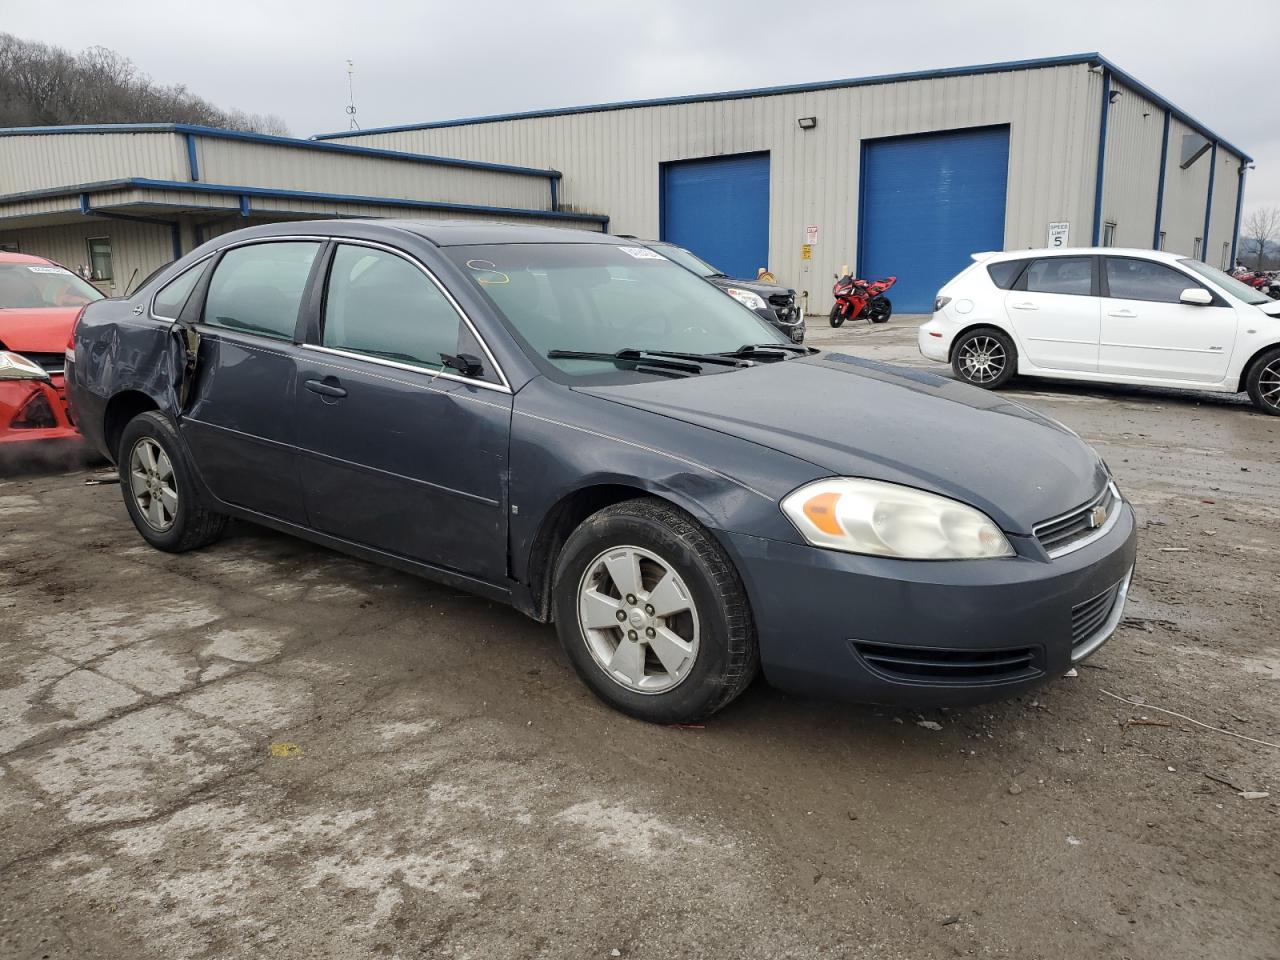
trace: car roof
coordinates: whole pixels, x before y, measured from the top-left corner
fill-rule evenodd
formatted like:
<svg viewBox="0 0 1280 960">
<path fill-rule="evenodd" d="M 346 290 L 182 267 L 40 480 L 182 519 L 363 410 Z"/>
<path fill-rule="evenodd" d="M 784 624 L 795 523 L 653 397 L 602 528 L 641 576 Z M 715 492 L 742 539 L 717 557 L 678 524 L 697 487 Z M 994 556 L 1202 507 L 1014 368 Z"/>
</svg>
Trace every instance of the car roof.
<svg viewBox="0 0 1280 960">
<path fill-rule="evenodd" d="M 0 264 L 8 263 L 13 264 L 41 264 L 59 266 L 55 262 L 44 258 L 32 255 L 13 252 L 0 251 Z"/>
<path fill-rule="evenodd" d="M 527 243 L 617 243 L 618 239 L 611 235 L 588 230 L 476 220 L 398 219 L 368 219 L 348 218 L 289 221 L 249 228 L 235 233 L 237 239 L 288 234 L 324 234 L 330 232 L 340 236 L 354 226 L 388 232 L 413 233 L 440 247 L 452 246 Z"/>
<path fill-rule="evenodd" d="M 1102 255 L 1135 257 L 1167 263 L 1175 263 L 1187 258 L 1186 255 L 1142 248 L 1096 247 L 1061 247 L 974 253 L 972 258 L 979 262 L 996 262 L 1034 258 L 1070 256 Z"/>
</svg>

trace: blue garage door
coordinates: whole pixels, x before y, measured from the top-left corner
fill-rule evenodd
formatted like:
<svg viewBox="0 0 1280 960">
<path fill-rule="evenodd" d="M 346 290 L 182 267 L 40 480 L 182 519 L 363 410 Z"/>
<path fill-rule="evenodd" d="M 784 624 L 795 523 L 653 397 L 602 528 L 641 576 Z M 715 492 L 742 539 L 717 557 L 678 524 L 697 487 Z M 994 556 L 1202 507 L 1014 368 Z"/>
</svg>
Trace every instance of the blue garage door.
<svg viewBox="0 0 1280 960">
<path fill-rule="evenodd" d="M 873 278 L 896 275 L 899 282 L 889 293 L 897 312 L 930 313 L 937 290 L 968 264 L 970 253 L 1003 249 L 1008 161 L 1008 126 L 866 142 L 863 147 L 860 210 L 859 276 Z"/>
<path fill-rule="evenodd" d="M 686 247 L 728 275 L 743 278 L 754 278 L 759 268 L 768 266 L 769 201 L 769 153 L 758 153 L 670 163 L 662 165 L 661 239 Z"/>
</svg>

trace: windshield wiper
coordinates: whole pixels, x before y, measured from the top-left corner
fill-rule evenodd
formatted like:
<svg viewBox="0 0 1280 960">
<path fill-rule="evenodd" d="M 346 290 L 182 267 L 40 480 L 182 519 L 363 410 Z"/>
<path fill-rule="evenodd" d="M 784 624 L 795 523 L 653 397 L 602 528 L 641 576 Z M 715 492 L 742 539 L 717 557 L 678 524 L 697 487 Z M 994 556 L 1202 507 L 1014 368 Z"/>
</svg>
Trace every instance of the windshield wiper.
<svg viewBox="0 0 1280 960">
<path fill-rule="evenodd" d="M 766 343 L 764 344 L 745 344 L 733 351 L 725 352 L 719 355 L 729 358 L 757 358 L 776 354 L 784 356 L 788 353 L 799 355 L 808 355 L 817 352 L 815 348 L 783 343 Z"/>
<path fill-rule="evenodd" d="M 632 369 L 642 366 L 658 369 L 678 371 L 691 374 L 697 374 L 703 371 L 699 363 L 656 355 L 650 356 L 648 351 L 643 351 L 631 348 L 625 348 L 612 353 L 602 352 L 553 349 L 546 353 L 547 359 L 582 359 L 612 362 L 629 365 Z"/>
</svg>

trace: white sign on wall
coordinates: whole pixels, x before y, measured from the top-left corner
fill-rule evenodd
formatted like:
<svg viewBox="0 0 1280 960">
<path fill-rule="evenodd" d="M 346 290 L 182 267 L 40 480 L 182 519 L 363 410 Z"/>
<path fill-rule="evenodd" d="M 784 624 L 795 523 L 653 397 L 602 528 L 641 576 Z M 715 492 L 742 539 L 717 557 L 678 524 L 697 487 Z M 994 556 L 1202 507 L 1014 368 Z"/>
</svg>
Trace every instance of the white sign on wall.
<svg viewBox="0 0 1280 960">
<path fill-rule="evenodd" d="M 805 237 L 805 244 L 810 246 L 818 244 L 819 227 L 815 225 L 806 226 Z"/>
<path fill-rule="evenodd" d="M 1051 222 L 1048 226 L 1048 233 L 1047 246 L 1051 248 L 1064 247 L 1068 245 L 1069 235 L 1069 222 Z"/>
</svg>

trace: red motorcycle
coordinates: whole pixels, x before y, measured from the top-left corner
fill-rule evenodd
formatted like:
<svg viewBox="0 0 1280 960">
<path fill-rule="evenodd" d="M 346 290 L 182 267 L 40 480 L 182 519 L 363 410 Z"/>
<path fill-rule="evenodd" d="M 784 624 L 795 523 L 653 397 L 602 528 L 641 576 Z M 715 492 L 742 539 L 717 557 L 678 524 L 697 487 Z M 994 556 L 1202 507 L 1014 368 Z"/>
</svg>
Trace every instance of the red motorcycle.
<svg viewBox="0 0 1280 960">
<path fill-rule="evenodd" d="M 1280 280 L 1265 272 L 1246 272 L 1235 275 L 1236 279 L 1258 290 L 1272 299 L 1280 299 Z"/>
<path fill-rule="evenodd" d="M 857 279 L 847 273 L 842 276 L 836 274 L 836 282 L 833 288 L 835 303 L 828 318 L 832 327 L 840 327 L 845 321 L 865 318 L 872 323 L 885 323 L 891 318 L 892 302 L 882 294 L 897 282 L 894 276 L 872 281 Z"/>
</svg>

